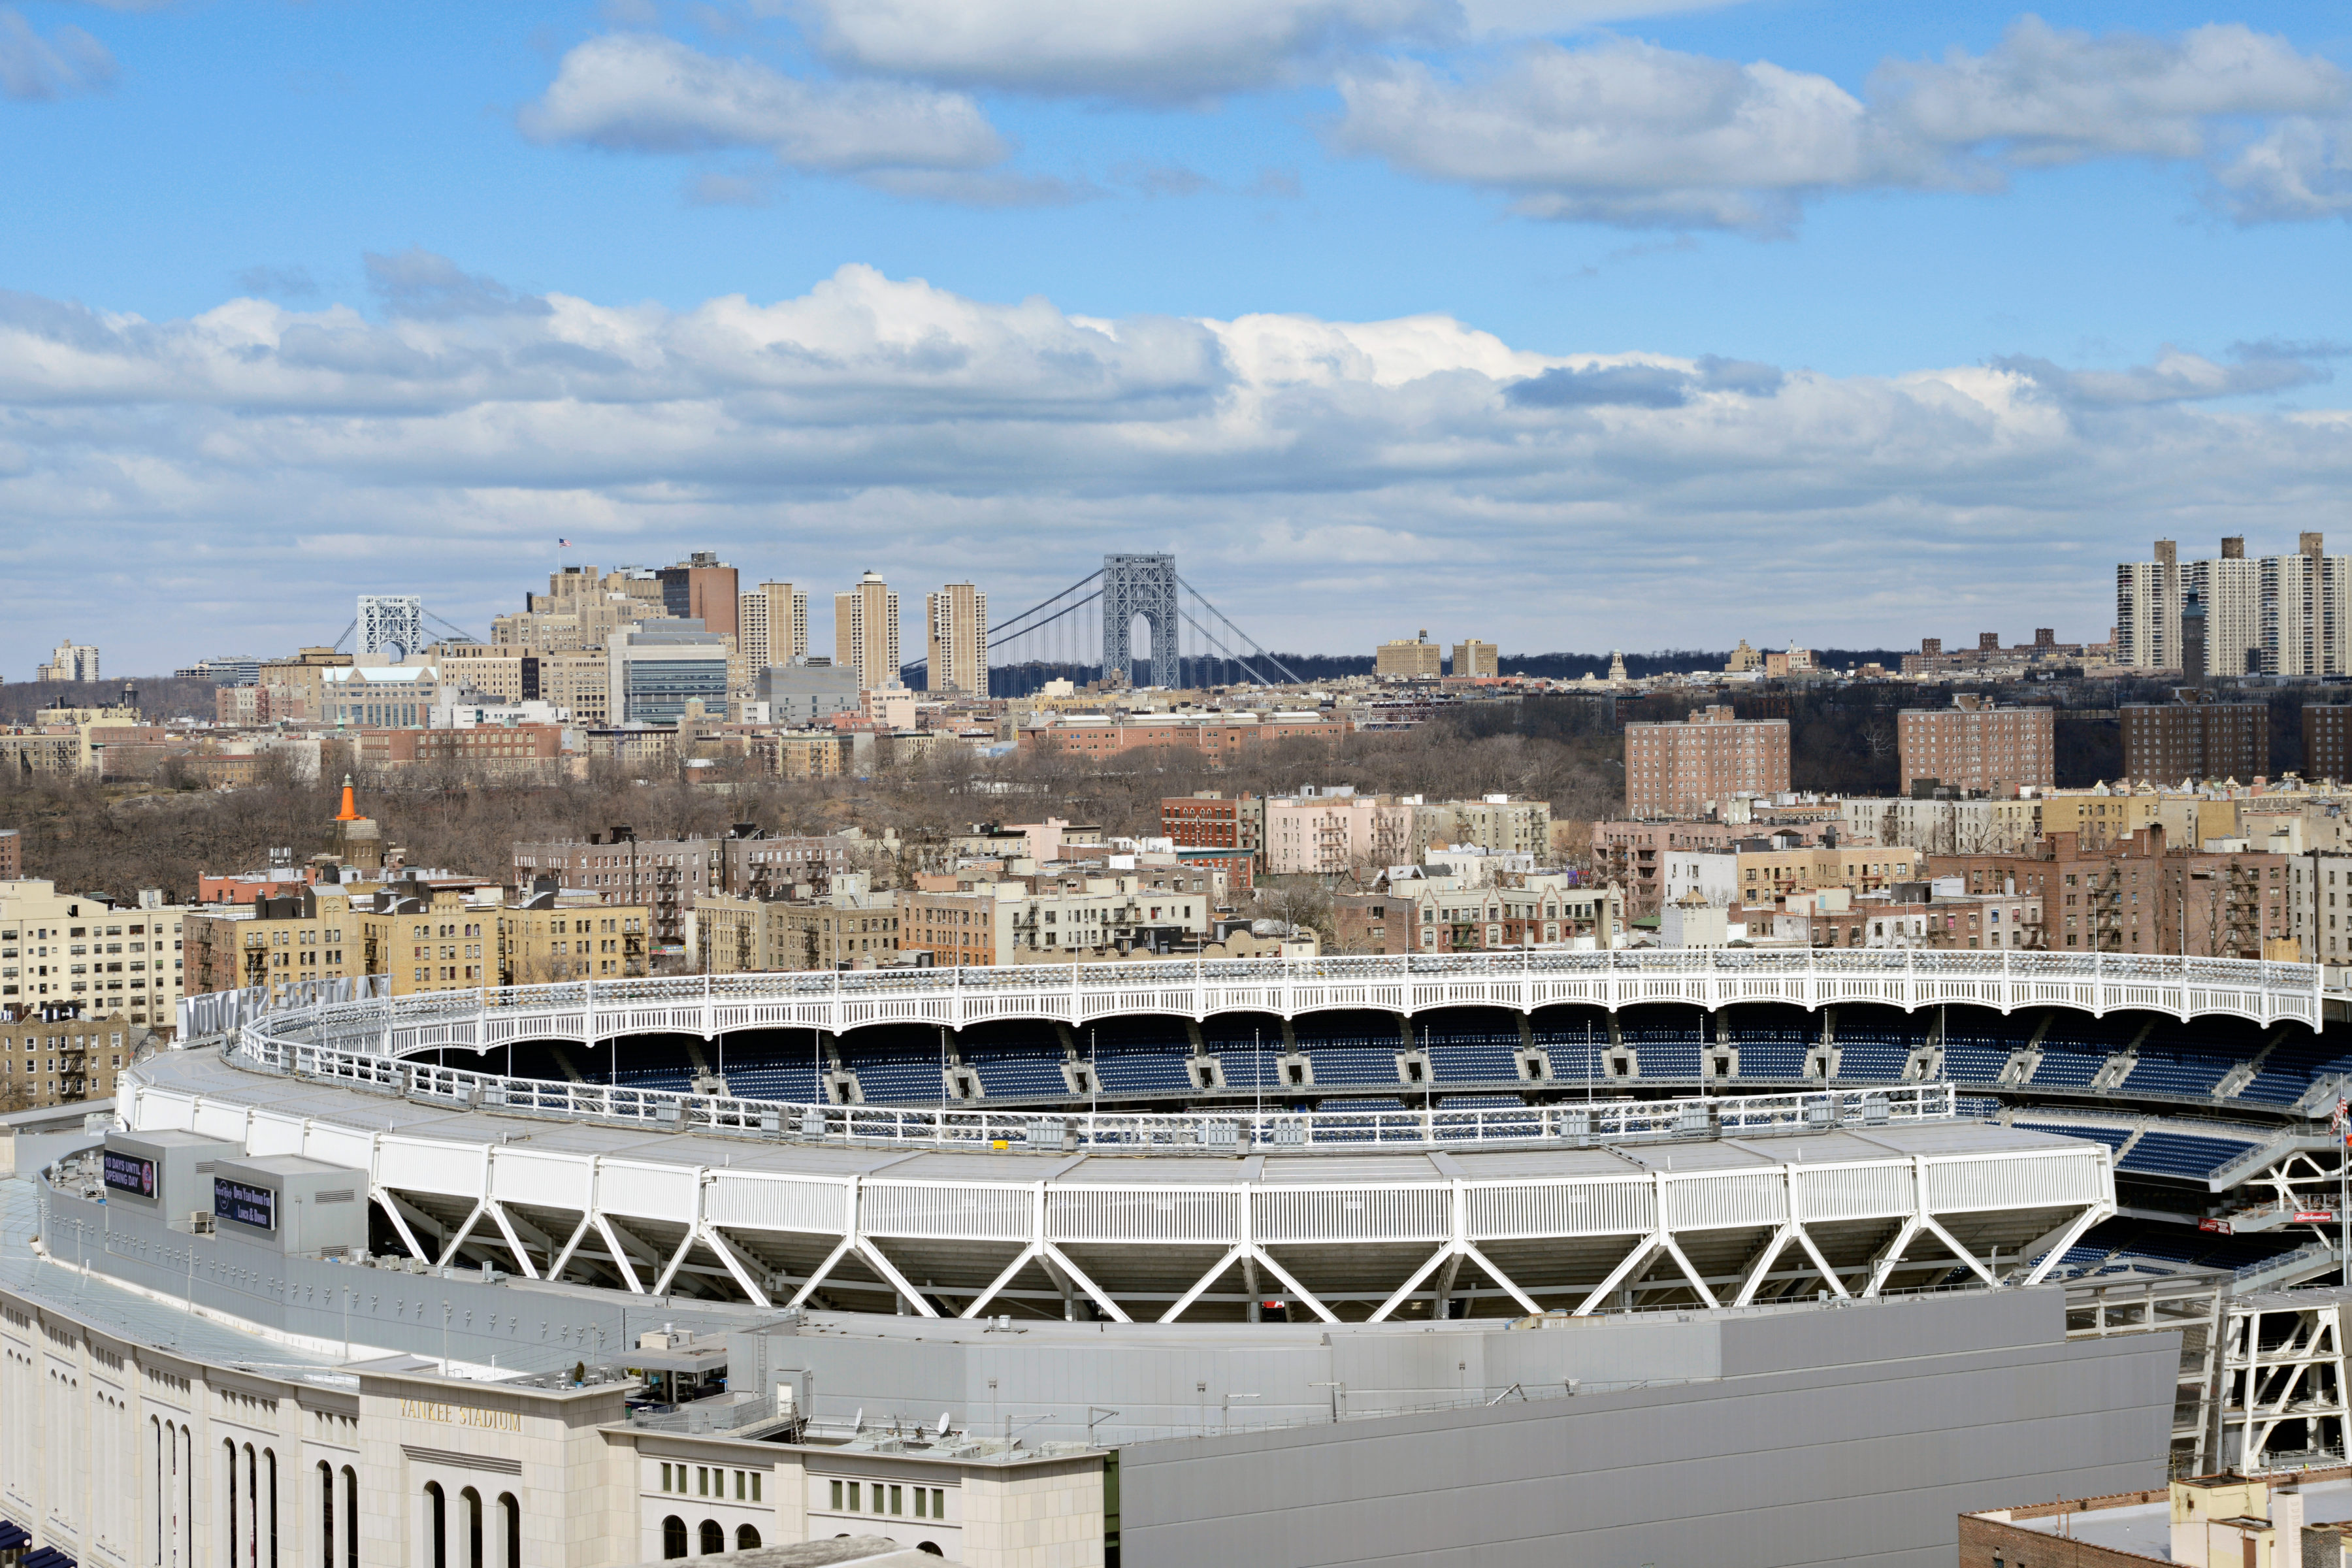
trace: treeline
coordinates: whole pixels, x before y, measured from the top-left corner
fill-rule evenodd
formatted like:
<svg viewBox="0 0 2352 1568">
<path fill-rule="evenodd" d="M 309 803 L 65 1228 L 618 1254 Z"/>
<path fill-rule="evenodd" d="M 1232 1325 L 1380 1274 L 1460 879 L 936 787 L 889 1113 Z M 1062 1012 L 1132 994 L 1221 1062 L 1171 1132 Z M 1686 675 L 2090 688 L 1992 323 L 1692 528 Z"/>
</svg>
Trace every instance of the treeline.
<svg viewBox="0 0 2352 1568">
<path fill-rule="evenodd" d="M 1279 795 L 1317 784 L 1441 799 L 1503 793 L 1548 800 L 1557 819 L 1590 822 L 1622 810 L 1623 722 L 1676 719 L 1710 698 L 1675 693 L 1622 700 L 1605 694 L 1533 695 L 1515 703 L 1476 704 L 1412 731 L 1353 734 L 1336 742 L 1294 736 L 1239 753 L 1219 769 L 1190 747 L 1139 751 L 1097 761 L 1053 747 L 987 761 L 951 750 L 862 779 L 783 781 L 739 763 L 688 770 L 591 763 L 582 776 L 530 786 L 489 782 L 461 768 L 416 768 L 361 777 L 362 805 L 413 865 L 503 879 L 516 841 L 583 837 L 625 825 L 644 839 L 718 834 L 741 821 L 778 833 L 892 832 L 909 844 L 943 838 L 977 822 L 1025 822 L 1052 815 L 1128 837 L 1156 833 L 1162 798 L 1204 790 Z M 21 830 L 26 872 L 72 889 L 128 898 L 143 887 L 190 898 L 199 873 L 257 869 L 279 850 L 299 862 L 329 847 L 341 779 L 299 780 L 283 759 L 267 759 L 253 784 L 232 791 L 31 776 L 0 777 L 0 825 Z M 1736 712 L 1790 721 L 1794 788 L 1847 795 L 1889 795 L 1902 788 L 1895 741 L 1900 710 L 1947 706 L 1951 691 L 1889 684 L 1734 695 Z M 2041 682 L 2006 697 L 2054 704 L 2057 784 L 2074 787 L 2119 777 L 2123 766 L 2116 703 L 2167 700 L 2162 682 Z M 2270 706 L 2273 776 L 2302 764 L 2301 710 L 2313 689 L 2243 694 Z"/>
</svg>

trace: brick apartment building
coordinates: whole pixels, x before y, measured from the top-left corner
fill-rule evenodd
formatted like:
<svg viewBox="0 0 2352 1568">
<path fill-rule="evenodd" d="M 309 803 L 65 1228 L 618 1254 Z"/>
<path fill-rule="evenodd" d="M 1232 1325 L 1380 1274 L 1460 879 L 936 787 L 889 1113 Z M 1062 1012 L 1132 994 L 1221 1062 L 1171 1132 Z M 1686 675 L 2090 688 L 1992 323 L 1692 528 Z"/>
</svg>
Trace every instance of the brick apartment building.
<svg viewBox="0 0 2352 1568">
<path fill-rule="evenodd" d="M 2304 750 L 2303 777 L 2308 782 L 2331 781 L 2341 783 L 2352 780 L 2352 704 L 2311 704 L 2303 708 Z"/>
<path fill-rule="evenodd" d="M 1790 724 L 1785 719 L 1738 721 L 1729 706 L 1717 705 L 1691 714 L 1685 723 L 1627 724 L 1624 762 L 1627 816 L 1637 818 L 1696 817 L 1738 795 L 1782 793 L 1790 788 Z"/>
<path fill-rule="evenodd" d="M 2235 779 L 2242 783 L 2269 773 L 2269 709 L 2259 703 L 2181 702 L 2171 704 L 2124 704 L 2120 709 L 2125 774 L 2131 779 L 2175 784 L 2182 780 Z"/>
<path fill-rule="evenodd" d="M 1999 707 L 1973 693 L 1956 694 L 1948 710 L 1903 710 L 1898 716 L 1898 749 L 1901 782 L 1906 790 L 1921 779 L 1997 796 L 2014 795 L 2021 786 L 2054 784 L 2054 710 L 2047 707 Z"/>
<path fill-rule="evenodd" d="M 1208 792 L 1191 795 L 1163 798 L 1160 808 L 1160 831 L 1178 849 L 1195 848 L 1238 850 L 1256 858 L 1262 852 L 1265 824 L 1265 799 L 1259 796 Z"/>
</svg>

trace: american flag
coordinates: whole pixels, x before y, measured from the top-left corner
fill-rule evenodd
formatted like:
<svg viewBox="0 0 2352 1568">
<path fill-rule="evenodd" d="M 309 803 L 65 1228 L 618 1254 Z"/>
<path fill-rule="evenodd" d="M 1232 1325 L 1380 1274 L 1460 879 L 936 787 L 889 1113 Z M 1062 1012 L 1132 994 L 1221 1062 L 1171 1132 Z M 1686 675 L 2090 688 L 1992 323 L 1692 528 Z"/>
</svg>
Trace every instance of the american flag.
<svg viewBox="0 0 2352 1568">
<path fill-rule="evenodd" d="M 568 538 L 559 538 L 559 548 L 568 548 L 570 544 Z"/>
<path fill-rule="evenodd" d="M 2340 1133 L 2345 1132 L 2347 1114 L 2352 1112 L 2352 1101 L 2339 1096 L 2330 1121 L 2331 1130 Z"/>
</svg>

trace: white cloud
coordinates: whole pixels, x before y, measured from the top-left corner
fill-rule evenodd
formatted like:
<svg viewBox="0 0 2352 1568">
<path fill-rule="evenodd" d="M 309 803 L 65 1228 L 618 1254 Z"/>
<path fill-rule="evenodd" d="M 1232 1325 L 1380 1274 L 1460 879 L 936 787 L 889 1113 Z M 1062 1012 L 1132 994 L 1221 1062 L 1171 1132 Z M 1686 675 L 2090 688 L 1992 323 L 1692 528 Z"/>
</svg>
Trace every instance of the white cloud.
<svg viewBox="0 0 2352 1568">
<path fill-rule="evenodd" d="M 819 45 L 833 58 L 865 69 L 939 80 L 990 85 L 1047 94 L 1177 101 L 1275 84 L 1302 58 L 1392 41 L 1441 41 L 1460 36 L 1462 14 L 1450 0 L 809 0 Z"/>
<path fill-rule="evenodd" d="M 2241 223 L 2352 217 L 2352 117 L 2326 121 L 2296 116 L 2279 123 L 2260 139 L 2242 148 L 2215 173 L 2215 183 L 2221 204 Z"/>
<path fill-rule="evenodd" d="M 1419 62 L 1349 74 L 1339 83 L 1348 110 L 1334 137 L 1343 151 L 1377 155 L 1416 174 L 1517 192 L 1518 210 L 1538 216 L 1621 223 L 1759 228 L 1785 224 L 1799 193 L 1862 182 L 1876 161 L 1864 106 L 1829 79 L 1762 63 L 1742 66 L 1632 42 L 1613 41 L 1577 51 L 1545 43 L 1529 46 L 1502 74 L 1474 84 L 1444 78 Z"/>
<path fill-rule="evenodd" d="M 785 167 L 812 172 L 856 174 L 887 170 L 982 170 L 1002 162 L 1007 150 L 981 110 L 969 97 L 884 81 L 817 81 L 793 77 L 752 60 L 718 58 L 664 37 L 624 33 L 593 38 L 567 52 L 544 95 L 520 117 L 524 133 L 540 142 L 577 143 L 608 150 L 668 153 L 744 148 L 766 149 Z"/>
<path fill-rule="evenodd" d="M 1352 69 L 1339 79 L 1346 109 L 1334 144 L 1430 177 L 1496 188 L 1529 216 L 1642 226 L 1784 230 L 1807 198 L 1832 189 L 2000 187 L 2017 170 L 2126 156 L 2194 163 L 2223 160 L 2236 128 L 2249 120 L 2278 127 L 2216 174 L 2226 199 L 2240 218 L 2326 215 L 2350 205 L 2344 138 L 2302 118 L 2352 109 L 2352 79 L 2335 65 L 2238 25 L 2203 26 L 2170 38 L 2059 31 L 2029 16 L 1980 57 L 1956 50 L 1935 61 L 1888 61 L 1859 99 L 1826 78 L 1759 61 L 1744 65 L 1613 39 L 1574 50 L 1542 42 L 1520 47 L 1499 70 L 1475 79 L 1444 75 L 1415 61 Z"/>
<path fill-rule="evenodd" d="M 1280 84 L 1306 68 L 1361 49 L 1541 35 L 1727 4 L 1729 0 L 806 0 L 801 7 L 830 58 L 866 70 L 1059 96 L 1175 103 Z"/>
<path fill-rule="evenodd" d="M 58 26 L 44 38 L 16 10 L 0 6 L 0 100 L 45 100 L 72 93 L 100 90 L 110 84 L 117 71 L 116 62 L 104 46 L 84 30 L 69 24 Z"/>
<path fill-rule="evenodd" d="M 2313 379 L 2312 349 L 2256 345 L 2216 359 L 2170 349 L 2147 367 L 2087 372 L 2029 361 L 1843 379 L 1710 358 L 1542 353 L 1441 315 L 1360 323 L 1272 313 L 1223 321 L 1075 318 L 1039 300 L 992 304 L 849 266 L 799 297 L 763 303 L 731 295 L 684 310 L 528 293 L 415 250 L 369 262 L 390 316 L 240 299 L 193 318 L 155 322 L 25 296 L 0 296 L 0 505 L 21 597 L 104 604 L 110 668 L 158 669 L 208 650 L 226 623 L 269 647 L 334 634 L 344 593 L 413 589 L 478 630 L 543 572 L 559 534 L 604 565 L 719 548 L 742 570 L 844 583 L 878 558 L 906 591 L 968 574 L 1013 605 L 1082 576 L 1107 548 L 1177 548 L 1190 576 L 1273 647 L 1356 648 L 1368 603 L 1521 649 L 1719 644 L 1738 636 L 1905 644 L 1964 605 L 2002 605 L 2087 636 L 2105 627 L 2114 562 L 2155 536 L 2289 535 L 2352 479 L 2343 414 L 2264 412 L 2250 395 Z M 0 657 L 27 668 L 59 629 L 21 619 L 0 635 Z"/>
</svg>

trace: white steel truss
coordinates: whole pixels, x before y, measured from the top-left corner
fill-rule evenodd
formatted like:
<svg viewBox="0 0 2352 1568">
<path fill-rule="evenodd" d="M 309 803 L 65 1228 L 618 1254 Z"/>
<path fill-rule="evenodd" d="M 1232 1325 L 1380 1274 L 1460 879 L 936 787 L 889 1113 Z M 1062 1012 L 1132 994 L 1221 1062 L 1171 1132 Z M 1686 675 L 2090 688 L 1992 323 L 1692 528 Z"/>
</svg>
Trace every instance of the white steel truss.
<svg viewBox="0 0 2352 1568">
<path fill-rule="evenodd" d="M 1236 1267 L 1256 1289 L 1267 1279 L 1312 1316 L 1390 1318 L 1416 1298 L 1442 1312 L 1466 1265 L 1519 1310 L 1601 1311 L 1622 1291 L 1712 1304 L 1753 1302 L 1768 1283 L 1792 1289 L 1800 1275 L 1839 1295 L 1878 1295 L 1899 1275 L 2037 1282 L 2074 1235 L 2116 1211 L 2112 1155 L 2104 1145 L 1976 1130 L 1987 1146 L 1922 1154 L 1902 1147 L 1903 1126 L 1836 1131 L 1840 1154 L 1804 1138 L 1703 1139 L 1740 1163 L 1672 1170 L 1574 1148 L 1529 1151 L 1512 1177 L 1429 1176 L 1425 1160 L 1395 1157 L 1395 1177 L 1342 1161 L 1330 1177 L 1241 1178 L 1235 1159 L 1195 1180 L 1105 1180 L 1095 1173 L 1117 1162 L 1054 1160 L 1012 1152 L 986 1157 L 989 1174 L 955 1178 L 844 1173 L 823 1147 L 761 1140 L 758 1167 L 651 1155 L 641 1132 L 621 1131 L 610 1154 L 504 1139 L 506 1118 L 438 1118 L 426 1131 L 368 1131 L 351 1119 L 301 1114 L 234 1092 L 245 1076 L 214 1065 L 226 1093 L 165 1089 L 133 1073 L 121 1108 L 133 1131 L 173 1129 L 237 1139 L 255 1155 L 294 1153 L 362 1172 L 404 1247 L 422 1258 L 428 1229 L 442 1260 L 467 1249 L 545 1279 L 590 1262 L 637 1294 L 670 1292 L 682 1278 L 758 1302 L 812 1300 L 851 1260 L 910 1312 L 978 1316 L 1035 1268 L 1110 1321 L 1183 1319 Z M 1977 1257 L 1966 1236 L 2007 1237 L 2005 1257 Z"/>
</svg>

